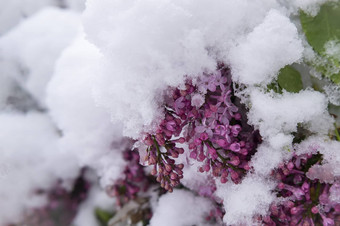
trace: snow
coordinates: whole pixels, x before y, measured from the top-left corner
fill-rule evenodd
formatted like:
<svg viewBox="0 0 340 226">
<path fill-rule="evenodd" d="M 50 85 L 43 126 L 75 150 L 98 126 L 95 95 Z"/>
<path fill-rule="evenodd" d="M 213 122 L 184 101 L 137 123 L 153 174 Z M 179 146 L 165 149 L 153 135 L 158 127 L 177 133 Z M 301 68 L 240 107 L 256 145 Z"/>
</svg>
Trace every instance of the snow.
<svg viewBox="0 0 340 226">
<path fill-rule="evenodd" d="M 200 197 L 195 196 L 194 194 L 188 191 L 175 189 L 172 193 L 168 193 L 162 196 L 161 197 L 158 202 L 158 205 L 155 210 L 150 222 L 150 226 L 156 226 L 160 225 L 165 226 L 170 226 L 177 225 L 175 226 L 198 225 L 206 225 L 204 221 L 204 217 L 208 216 L 210 211 L 213 207 L 211 202 L 207 199 Z"/>
<path fill-rule="evenodd" d="M 5 33 L 25 18 L 33 14 L 42 8 L 48 6 L 56 6 L 56 1 L 54 0 L 12 0 L 10 1 L 1 1 L 0 14 L 0 35 L 4 34 Z"/>
<path fill-rule="evenodd" d="M 298 37 L 297 29 L 288 17 L 276 10 L 270 10 L 262 23 L 255 27 L 253 31 L 247 35 L 246 39 L 241 41 L 238 45 L 231 49 L 229 57 L 234 80 L 248 85 L 261 84 L 265 85 L 271 83 L 273 79 L 275 79 L 280 69 L 287 65 L 298 61 L 302 56 L 303 47 L 301 42 Z"/>
<path fill-rule="evenodd" d="M 337 0 L 311 0 L 307 1 L 303 0 L 294 0 L 288 2 L 293 5 L 295 8 L 300 9 L 304 11 L 312 16 L 316 16 L 319 10 L 321 5 L 327 2 L 335 1 Z"/>
<path fill-rule="evenodd" d="M 256 173 L 256 174 L 261 175 L 265 177 L 270 175 L 270 174 L 279 164 L 288 159 L 292 156 L 292 149 L 288 148 L 291 143 L 291 142 L 284 144 L 281 146 L 273 147 L 270 143 L 266 142 L 264 142 L 258 147 L 257 151 L 251 160 L 251 165 Z"/>
<path fill-rule="evenodd" d="M 271 7 L 279 7 L 275 0 L 257 1 L 241 0 L 217 1 L 213 4 L 205 0 L 195 1 L 169 1 L 165 0 L 157 1 L 153 0 L 141 1 L 97 1 L 89 0 L 84 15 L 84 28 L 88 39 L 99 48 L 106 58 L 104 73 L 98 73 L 94 84 L 97 103 L 109 112 L 114 120 L 125 121 L 125 127 L 124 134 L 133 138 L 137 138 L 141 132 L 152 128 L 153 123 L 158 121 L 162 112 L 158 105 L 162 100 L 162 90 L 169 86 L 179 86 L 183 84 L 186 76 L 198 77 L 203 71 L 216 69 L 216 60 L 224 60 L 228 62 L 230 49 L 236 45 L 235 40 L 241 38 L 251 32 L 253 28 L 262 22 Z M 288 28 L 287 40 L 291 40 L 291 30 L 295 31 L 289 23 Z M 292 57 L 283 66 L 296 58 Z"/>
<path fill-rule="evenodd" d="M 46 85 L 53 73 L 55 62 L 63 49 L 70 44 L 77 33 L 77 29 L 80 25 L 80 18 L 79 14 L 74 12 L 51 7 L 43 9 L 33 16 L 25 20 L 12 30 L 0 38 L 0 60 L 1 69 L 5 64 L 5 67 L 12 67 L 11 76 L 13 78 L 38 101 L 40 105 L 44 106 L 45 90 Z M 5 74 L 7 71 L 0 71 Z"/>
<path fill-rule="evenodd" d="M 99 208 L 106 211 L 113 212 L 114 200 L 108 196 L 107 195 L 102 189 L 97 186 L 95 186 L 91 188 L 91 189 L 88 196 L 89 196 L 86 200 L 86 201 L 81 204 L 78 210 L 78 212 L 74 220 L 72 225 L 77 226 L 100 226 L 100 224 L 96 218 L 95 213 L 96 208 Z"/>
<path fill-rule="evenodd" d="M 10 222 L 19 221 L 22 214 L 25 209 L 30 207 L 43 205 L 45 201 L 44 196 L 33 193 L 38 189 L 48 189 L 55 185 L 57 179 L 65 179 L 65 181 L 71 181 L 78 175 L 78 168 L 75 161 L 68 155 L 64 155 L 59 152 L 57 148 L 58 133 L 46 115 L 38 113 L 18 114 L 0 113 L 0 167 L 1 171 L 0 184 L 0 196 L 2 201 L 0 204 L 0 225 Z"/>
<path fill-rule="evenodd" d="M 183 174 L 184 178 L 181 180 L 181 184 L 193 191 L 197 192 L 199 195 L 204 196 L 211 197 L 214 191 L 212 188 L 215 187 L 215 183 L 213 177 L 209 174 L 205 172 L 203 173 L 198 171 L 198 168 L 202 166 L 202 164 L 198 162 L 193 161 L 189 163 L 188 162 L 184 162 L 182 163 L 186 166 L 183 168 Z"/>
<path fill-rule="evenodd" d="M 85 6 L 85 0 L 12 0 L 8 1 L 0 1 L 0 36 L 4 34 L 13 28 L 18 24 L 36 13 L 40 10 L 46 7 L 55 7 L 68 8 L 77 11 L 82 11 Z"/>
<path fill-rule="evenodd" d="M 324 136 L 313 136 L 305 140 L 299 144 L 295 147 L 298 154 L 309 153 L 313 153 L 318 152 L 323 155 L 322 166 L 315 166 L 309 171 L 307 175 L 311 178 L 317 178 L 322 181 L 329 182 L 333 182 L 335 178 L 340 176 L 340 171 L 339 167 L 340 161 L 340 155 L 339 151 L 340 146 L 340 142 L 332 140 Z"/>
<path fill-rule="evenodd" d="M 103 109 L 96 107 L 95 103 L 92 97 L 92 78 L 100 69 L 102 56 L 95 46 L 85 40 L 81 32 L 73 43 L 62 54 L 56 65 L 55 72 L 47 88 L 47 103 L 53 120 L 63 133 L 63 135 L 58 143 L 60 149 L 69 154 L 75 155 L 80 166 L 88 166 L 96 169 L 101 179 L 103 186 L 108 185 L 115 181 L 120 175 L 124 168 L 124 163 L 121 152 L 126 146 L 122 140 L 120 124 L 111 124 L 110 117 Z"/>
<path fill-rule="evenodd" d="M 330 84 L 330 85 L 323 87 L 329 101 L 331 103 L 335 105 L 340 106 L 340 90 L 339 86 Z"/>
<path fill-rule="evenodd" d="M 217 0 L 213 2 L 205 0 L 87 0 L 84 14 L 84 0 L 59 1 L 55 0 L 11 0 L 0 3 L 0 199 L 0 225 L 20 218 L 20 214 L 28 208 L 43 205 L 45 201 L 44 197 L 33 193 L 37 188 L 50 189 L 59 178 L 69 182 L 77 176 L 81 167 L 87 167 L 95 172 L 94 185 L 87 200 L 82 204 L 75 220 L 74 225 L 98 225 L 92 211 L 97 205 L 107 209 L 113 202 L 104 196 L 103 189 L 122 176 L 125 164 L 121 152 L 131 145 L 126 138 L 137 139 L 155 127 L 162 117 L 163 96 L 168 86 L 181 87 L 189 76 L 194 81 L 203 73 L 215 70 L 218 62 L 224 62 L 231 70 L 237 88 L 236 93 L 249 108 L 248 122 L 259 130 L 263 140 L 250 162 L 253 169 L 240 184 L 217 184 L 216 194 L 207 194 L 206 188 L 214 183 L 210 174 L 197 173 L 199 163 L 189 162 L 184 154 L 177 162 L 185 163 L 183 185 L 198 194 L 221 199 L 226 211 L 224 222 L 229 225 L 242 224 L 251 225 L 255 214 L 266 214 L 269 206 L 276 198 L 273 192 L 275 183 L 269 179 L 271 171 L 292 156 L 293 148 L 300 154 L 317 150 L 324 155 L 322 165 L 312 167 L 306 176 L 329 182 L 340 175 L 339 142 L 330 140 L 326 137 L 333 126 L 334 119 L 328 114 L 328 102 L 339 105 L 339 88 L 328 84 L 323 87 L 326 94 L 308 88 L 297 93 L 276 93 L 267 90 L 266 85 L 275 80 L 281 67 L 301 62 L 302 58 L 311 57 L 311 48 L 306 46 L 294 17 L 300 9 L 312 15 L 316 14 L 324 0 L 276 0 Z M 173 193 L 162 195 L 153 207 L 152 225 L 205 225 L 204 218 L 213 207 L 212 201 L 185 190 L 175 189 Z M 315 135 L 293 147 L 294 133 L 300 125 Z M 326 44 L 325 53 L 338 59 L 340 45 L 334 40 Z M 204 101 L 203 95 L 197 94 L 192 99 L 192 105 L 201 106 Z"/>
<path fill-rule="evenodd" d="M 332 127 L 332 120 L 328 115 L 327 110 L 327 99 L 322 93 L 310 90 L 303 90 L 296 94 L 284 92 L 282 95 L 273 93 L 265 93 L 257 90 L 253 90 L 250 97 L 252 105 L 248 115 L 250 123 L 254 125 L 259 129 L 262 136 L 266 138 L 282 132 L 286 134 L 296 131 L 298 123 L 308 124 L 314 121 L 319 122 L 325 118 L 322 117 L 328 117 L 328 121 L 324 122 L 327 126 L 321 131 L 315 131 L 322 133 L 327 133 L 328 129 Z"/>
<path fill-rule="evenodd" d="M 275 187 L 275 183 L 263 179 L 254 175 L 248 175 L 239 185 L 233 184 L 228 184 L 228 187 L 223 186 L 219 186 L 217 191 L 217 195 L 223 199 L 223 202 L 226 213 L 224 216 L 223 221 L 228 225 L 254 225 L 253 216 L 257 214 L 266 215 L 269 209 L 269 206 L 276 198 L 272 191 Z"/>
</svg>

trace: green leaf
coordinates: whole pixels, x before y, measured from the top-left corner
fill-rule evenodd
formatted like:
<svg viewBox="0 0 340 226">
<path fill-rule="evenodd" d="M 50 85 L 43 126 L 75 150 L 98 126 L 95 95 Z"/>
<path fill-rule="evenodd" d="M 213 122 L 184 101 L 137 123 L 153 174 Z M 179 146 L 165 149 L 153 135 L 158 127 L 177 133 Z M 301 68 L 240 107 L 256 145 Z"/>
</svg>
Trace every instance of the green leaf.
<svg viewBox="0 0 340 226">
<path fill-rule="evenodd" d="M 326 52 L 325 45 L 333 42 L 336 45 L 340 45 L 340 1 L 335 2 L 329 2 L 323 5 L 322 6 L 318 14 L 314 17 L 310 16 L 303 12 L 300 13 L 300 19 L 303 30 L 306 36 L 307 41 L 313 48 L 317 55 L 317 59 L 312 62 L 310 62 L 314 68 L 325 76 L 330 78 L 335 84 L 340 84 L 340 57 L 339 53 L 332 53 L 336 55 L 333 55 Z"/>
<path fill-rule="evenodd" d="M 299 72 L 292 67 L 291 66 L 287 66 L 282 69 L 281 69 L 279 74 L 278 77 L 278 83 L 281 88 L 284 89 L 289 92 L 293 92 L 296 93 L 303 89 L 303 86 L 301 76 Z"/>
<path fill-rule="evenodd" d="M 282 88 L 278 85 L 276 81 L 274 82 L 273 82 L 267 85 L 267 90 L 268 92 L 272 90 L 273 91 L 276 93 L 282 94 Z"/>
<path fill-rule="evenodd" d="M 340 84 L 340 71 L 339 73 L 330 75 L 330 78 L 334 83 L 339 84 Z"/>
<path fill-rule="evenodd" d="M 107 225 L 109 221 L 113 216 L 115 214 L 106 211 L 99 208 L 96 208 L 95 210 L 95 214 L 98 220 L 100 221 L 101 225 Z"/>
<path fill-rule="evenodd" d="M 328 41 L 333 40 L 340 40 L 340 1 L 336 2 L 337 3 L 331 2 L 327 3 L 322 6 L 318 14 L 314 17 L 310 16 L 303 12 L 300 13 L 300 18 L 303 30 L 309 43 L 314 49 L 317 52 L 321 55 L 324 53 L 324 46 Z"/>
</svg>

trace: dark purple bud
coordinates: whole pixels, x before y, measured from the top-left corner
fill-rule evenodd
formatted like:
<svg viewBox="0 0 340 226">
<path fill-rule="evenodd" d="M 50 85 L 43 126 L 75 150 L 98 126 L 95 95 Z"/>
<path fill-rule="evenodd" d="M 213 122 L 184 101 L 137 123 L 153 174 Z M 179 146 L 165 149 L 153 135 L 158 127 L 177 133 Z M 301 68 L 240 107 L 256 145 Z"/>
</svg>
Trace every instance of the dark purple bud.
<svg viewBox="0 0 340 226">
<path fill-rule="evenodd" d="M 176 148 L 176 149 L 179 154 L 183 154 L 184 153 L 184 149 L 182 148 Z"/>
<path fill-rule="evenodd" d="M 157 175 L 157 171 L 156 164 L 153 169 L 152 169 L 150 173 L 152 173 L 150 174 L 154 176 Z"/>
<path fill-rule="evenodd" d="M 204 165 L 204 171 L 208 172 L 210 169 L 210 164 L 208 163 Z"/>
<path fill-rule="evenodd" d="M 301 187 L 302 191 L 306 192 L 305 193 L 309 192 L 309 187 L 310 187 L 308 183 L 306 182 L 305 181 Z"/>
<path fill-rule="evenodd" d="M 233 156 L 230 162 L 230 164 L 235 165 L 233 166 L 238 166 L 240 164 L 240 160 L 238 156 Z"/>
<path fill-rule="evenodd" d="M 167 159 L 168 164 L 172 165 L 175 164 L 175 160 L 168 158 L 170 159 Z"/>
<path fill-rule="evenodd" d="M 172 172 L 170 173 L 170 177 L 173 181 L 174 180 L 178 178 L 178 175 Z"/>
<path fill-rule="evenodd" d="M 180 169 L 183 169 L 184 168 L 184 164 L 179 164 L 176 166 Z"/>
<path fill-rule="evenodd" d="M 157 163 L 155 156 L 151 155 L 150 156 L 148 160 L 148 163 L 151 165 L 153 165 Z"/>
<path fill-rule="evenodd" d="M 234 115 L 234 117 L 236 120 L 240 120 L 241 118 L 241 114 L 237 113 Z"/>
<path fill-rule="evenodd" d="M 220 181 L 222 182 L 220 183 L 226 183 L 228 181 L 227 177 L 221 177 Z"/>
<path fill-rule="evenodd" d="M 190 158 L 195 159 L 197 159 L 197 151 L 195 150 L 190 153 Z"/>
<path fill-rule="evenodd" d="M 164 164 L 165 166 L 165 168 L 167 172 L 171 172 L 172 171 L 172 167 L 168 164 Z"/>
<path fill-rule="evenodd" d="M 290 171 L 291 170 L 294 168 L 294 164 L 291 162 L 290 161 L 287 165 L 287 167 Z"/>
</svg>

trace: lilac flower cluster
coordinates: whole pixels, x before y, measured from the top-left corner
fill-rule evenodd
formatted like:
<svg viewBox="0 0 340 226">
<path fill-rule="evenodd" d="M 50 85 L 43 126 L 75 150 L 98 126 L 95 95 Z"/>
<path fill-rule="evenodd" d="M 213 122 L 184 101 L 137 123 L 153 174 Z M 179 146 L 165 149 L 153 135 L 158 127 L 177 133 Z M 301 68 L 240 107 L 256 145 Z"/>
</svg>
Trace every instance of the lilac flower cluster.
<svg viewBox="0 0 340 226">
<path fill-rule="evenodd" d="M 229 177 L 235 183 L 239 183 L 241 178 L 250 168 L 248 164 L 250 157 L 254 152 L 257 144 L 260 140 L 257 132 L 252 129 L 247 123 L 245 114 L 242 115 L 242 107 L 238 108 L 235 104 L 237 101 L 233 94 L 230 70 L 221 65 L 219 70 L 212 73 L 204 73 L 202 77 L 193 85 L 192 80 L 188 80 L 185 85 L 185 89 L 172 89 L 170 95 L 165 98 L 165 117 L 154 134 L 147 134 L 143 140 L 144 144 L 148 146 L 145 160 L 150 165 L 154 165 L 152 173 L 166 190 L 172 191 L 173 187 L 179 184 L 180 180 L 183 176 L 183 164 L 176 164 L 175 158 L 184 153 L 184 149 L 180 146 L 185 143 L 190 151 L 190 157 L 202 163 L 202 165 L 199 169 L 200 172 L 207 172 L 211 171 L 215 177 L 220 177 L 221 183 L 226 183 Z"/>
<path fill-rule="evenodd" d="M 30 211 L 26 215 L 23 222 L 23 225 L 32 226 L 52 226 L 67 225 L 71 225 L 72 222 L 78 210 L 78 208 L 81 202 L 86 199 L 88 191 L 89 191 L 90 185 L 83 177 L 79 177 L 75 182 L 73 189 L 71 192 L 62 187 L 60 182 L 50 191 L 43 191 L 45 190 L 36 191 L 40 194 L 47 194 L 48 204 L 42 207 L 34 209 Z"/>
<path fill-rule="evenodd" d="M 107 191 L 108 195 L 112 197 L 116 197 L 116 201 L 118 206 L 122 206 L 129 201 L 134 199 L 138 197 L 138 192 L 147 190 L 149 185 L 149 180 L 144 172 L 143 166 L 139 164 L 139 155 L 138 151 L 128 149 L 123 152 L 123 158 L 127 163 L 125 167 L 124 174 L 124 178 L 117 180 L 114 185 L 107 187 Z"/>
<path fill-rule="evenodd" d="M 212 225 L 226 225 L 223 222 L 223 217 L 225 213 L 225 212 L 222 206 L 217 204 L 214 205 L 216 205 L 215 208 L 210 211 L 208 216 L 205 218 L 206 222 L 208 222 Z"/>
<path fill-rule="evenodd" d="M 158 131 L 155 136 L 148 135 L 144 140 L 144 143 L 149 145 L 147 151 L 147 155 L 145 159 L 149 165 L 154 165 L 153 169 L 151 170 L 151 174 L 155 176 L 157 175 L 156 180 L 160 183 L 161 187 L 171 192 L 172 192 L 174 186 L 178 185 L 181 178 L 183 178 L 183 172 L 182 170 L 184 166 L 183 164 L 176 164 L 173 158 L 177 158 L 179 155 L 184 153 L 184 149 L 176 147 L 176 142 L 184 142 L 182 138 L 175 140 L 170 140 L 170 136 L 165 132 L 170 131 L 165 128 L 168 125 L 175 121 L 170 115 L 166 117 L 169 121 L 164 125 L 165 119 L 160 126 L 164 128 L 164 131 Z M 169 128 L 172 129 L 173 127 Z"/>
<path fill-rule="evenodd" d="M 279 204 L 273 204 L 270 208 L 271 215 L 263 218 L 263 222 L 267 225 L 340 225 L 340 202 L 336 202 L 332 197 L 335 194 L 340 194 L 340 185 L 336 183 L 333 184 L 323 183 L 318 179 L 312 180 L 306 176 L 306 172 L 314 165 L 314 166 L 320 163 L 322 155 L 316 153 L 314 154 L 306 154 L 298 156 L 296 154 L 287 164 L 281 164 L 280 167 L 272 174 L 280 181 L 277 187 L 277 192 L 278 196 L 283 198 L 283 202 Z"/>
<path fill-rule="evenodd" d="M 197 105 L 192 101 L 196 107 L 196 117 L 191 118 L 186 135 L 186 139 L 189 144 L 189 149 L 191 150 L 190 157 L 204 163 L 198 170 L 202 172 L 211 170 L 213 175 L 220 178 L 222 183 L 226 183 L 230 174 L 231 180 L 235 183 L 239 183 L 241 178 L 250 168 L 248 164 L 250 157 L 254 152 L 257 144 L 259 142 L 258 135 L 246 122 L 246 116 L 241 112 L 242 108 L 235 105 L 235 97 L 232 96 L 232 86 L 230 72 L 227 68 L 223 68 L 212 74 L 206 74 L 198 83 L 199 91 L 205 94 L 205 100 L 202 106 Z"/>
</svg>

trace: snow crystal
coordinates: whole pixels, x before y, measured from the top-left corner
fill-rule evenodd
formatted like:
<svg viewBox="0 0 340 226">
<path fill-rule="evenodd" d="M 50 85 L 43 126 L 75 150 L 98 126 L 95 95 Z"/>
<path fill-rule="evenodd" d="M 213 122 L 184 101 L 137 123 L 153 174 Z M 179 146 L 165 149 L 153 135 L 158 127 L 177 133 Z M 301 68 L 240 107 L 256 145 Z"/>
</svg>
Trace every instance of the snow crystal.
<svg viewBox="0 0 340 226">
<path fill-rule="evenodd" d="M 332 84 L 330 84 L 323 87 L 323 88 L 325 92 L 330 103 L 334 104 L 335 105 L 340 106 L 340 87 L 338 85 Z"/>
<path fill-rule="evenodd" d="M 339 40 L 330 40 L 332 41 L 328 41 L 325 45 L 324 47 L 325 49 L 325 54 L 329 57 L 331 57 L 335 59 L 340 60 L 340 45 Z"/>
<path fill-rule="evenodd" d="M 199 225 L 204 225 L 204 217 L 208 215 L 210 211 L 213 207 L 211 202 L 207 199 L 201 197 L 197 197 L 192 193 L 188 191 L 175 189 L 172 193 L 168 193 L 164 195 L 160 198 L 150 222 L 150 226 L 160 226 L 158 225 L 167 226 L 171 226 L 176 225 L 176 226 Z"/>
<path fill-rule="evenodd" d="M 237 185 L 235 184 L 229 185 L 228 187 L 224 186 L 220 186 L 217 191 L 217 195 L 221 197 L 224 201 L 223 203 L 226 211 L 223 220 L 227 225 L 235 225 L 239 224 L 252 225 L 253 221 L 253 216 L 257 214 L 266 215 L 269 209 L 269 205 L 275 200 L 275 195 L 271 192 L 275 187 L 275 183 L 260 178 L 254 175 L 249 175 L 244 179 L 243 179 L 242 183 Z"/>
</svg>

